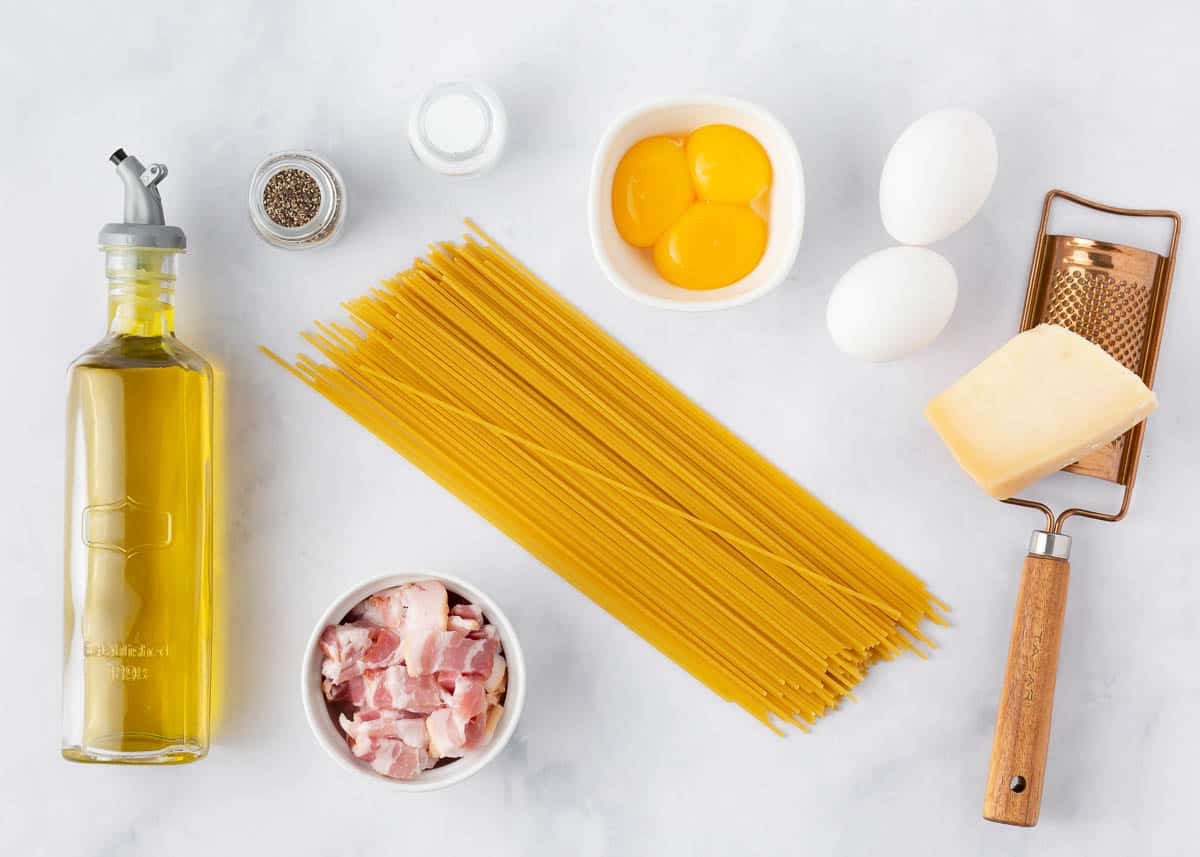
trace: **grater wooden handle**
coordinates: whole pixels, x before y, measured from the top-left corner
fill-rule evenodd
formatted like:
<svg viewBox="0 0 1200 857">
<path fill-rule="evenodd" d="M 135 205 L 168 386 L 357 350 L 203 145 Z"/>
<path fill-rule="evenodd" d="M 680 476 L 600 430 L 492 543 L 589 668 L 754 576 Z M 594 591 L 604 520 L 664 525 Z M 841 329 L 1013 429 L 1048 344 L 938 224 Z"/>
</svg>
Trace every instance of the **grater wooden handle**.
<svg viewBox="0 0 1200 857">
<path fill-rule="evenodd" d="M 1005 677 L 999 704 L 982 816 L 991 821 L 1027 827 L 1037 825 L 1043 788 L 1057 670 L 1070 569 L 1068 558 L 1030 554 L 1025 560 L 1017 600 Z"/>
</svg>

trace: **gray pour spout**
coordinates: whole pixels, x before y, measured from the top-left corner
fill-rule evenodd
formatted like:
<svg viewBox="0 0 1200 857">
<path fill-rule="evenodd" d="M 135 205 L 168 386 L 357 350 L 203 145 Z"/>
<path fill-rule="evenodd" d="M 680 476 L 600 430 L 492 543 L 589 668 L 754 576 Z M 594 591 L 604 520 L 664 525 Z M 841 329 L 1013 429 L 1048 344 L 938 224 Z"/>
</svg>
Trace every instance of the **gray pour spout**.
<svg viewBox="0 0 1200 857">
<path fill-rule="evenodd" d="M 142 247 L 179 250 L 186 249 L 186 236 L 179 227 L 166 225 L 158 184 L 167 177 L 167 167 L 156 162 L 145 168 L 138 159 L 119 148 L 109 158 L 124 186 L 124 209 L 123 222 L 106 224 L 100 231 L 99 241 L 102 246 Z"/>
</svg>

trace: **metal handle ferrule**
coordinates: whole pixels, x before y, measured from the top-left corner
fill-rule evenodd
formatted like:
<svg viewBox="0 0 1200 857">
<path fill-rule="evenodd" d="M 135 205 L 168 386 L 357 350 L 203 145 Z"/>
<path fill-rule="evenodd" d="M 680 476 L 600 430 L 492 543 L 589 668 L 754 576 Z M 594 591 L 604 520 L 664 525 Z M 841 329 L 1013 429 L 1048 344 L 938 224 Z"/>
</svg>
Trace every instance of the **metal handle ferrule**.
<svg viewBox="0 0 1200 857">
<path fill-rule="evenodd" d="M 1032 556 L 1048 557 L 1065 560 L 1069 559 L 1072 539 L 1068 535 L 1041 530 L 1034 530 L 1031 536 L 1028 553 Z"/>
</svg>

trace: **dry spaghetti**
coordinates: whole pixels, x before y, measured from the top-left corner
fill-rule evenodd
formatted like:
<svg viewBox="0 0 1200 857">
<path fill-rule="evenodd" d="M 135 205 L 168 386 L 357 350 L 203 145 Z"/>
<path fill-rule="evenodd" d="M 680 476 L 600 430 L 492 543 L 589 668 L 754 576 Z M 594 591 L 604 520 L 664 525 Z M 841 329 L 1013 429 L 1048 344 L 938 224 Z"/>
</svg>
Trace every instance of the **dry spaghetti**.
<svg viewBox="0 0 1200 857">
<path fill-rule="evenodd" d="M 937 610 L 944 607 L 922 582 L 708 415 L 533 275 L 472 224 L 479 237 L 432 246 L 429 258 L 345 306 L 356 325 L 322 324 L 303 336 L 328 362 L 300 355 L 293 365 L 271 356 L 415 464 L 703 683 L 778 732 L 774 717 L 804 728 L 850 692 L 872 662 L 931 643 L 919 630 L 923 619 L 944 623 Z"/>
</svg>

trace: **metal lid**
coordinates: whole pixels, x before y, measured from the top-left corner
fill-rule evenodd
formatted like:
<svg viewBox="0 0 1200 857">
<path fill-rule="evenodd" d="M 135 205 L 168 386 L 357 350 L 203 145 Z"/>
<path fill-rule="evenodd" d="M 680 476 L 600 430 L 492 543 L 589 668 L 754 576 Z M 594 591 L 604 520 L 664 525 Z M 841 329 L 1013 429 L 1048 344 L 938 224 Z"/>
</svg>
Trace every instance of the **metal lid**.
<svg viewBox="0 0 1200 857">
<path fill-rule="evenodd" d="M 182 250 L 186 248 L 186 236 L 179 227 L 166 225 L 161 200 L 157 186 L 167 175 L 166 165 L 154 163 L 145 168 L 136 157 L 128 156 L 123 149 L 118 149 L 109 157 L 125 187 L 124 212 L 123 222 L 105 224 L 99 232 L 99 243 L 103 246 L 124 246 Z"/>
</svg>

